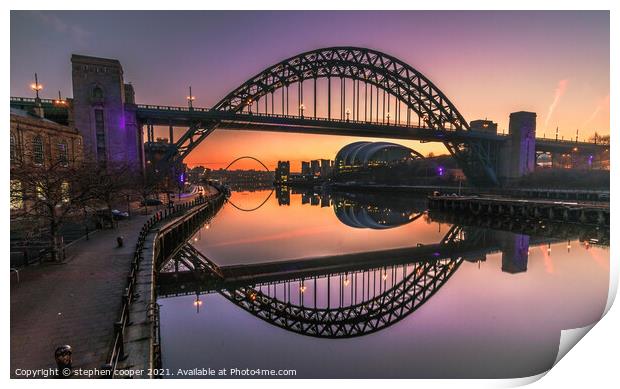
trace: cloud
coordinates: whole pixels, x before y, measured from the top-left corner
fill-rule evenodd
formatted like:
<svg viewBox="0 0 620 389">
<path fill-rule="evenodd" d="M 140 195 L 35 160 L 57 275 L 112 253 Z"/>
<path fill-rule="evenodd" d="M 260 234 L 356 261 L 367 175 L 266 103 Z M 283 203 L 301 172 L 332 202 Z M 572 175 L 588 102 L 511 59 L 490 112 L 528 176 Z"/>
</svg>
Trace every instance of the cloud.
<svg viewBox="0 0 620 389">
<path fill-rule="evenodd" d="M 601 110 L 605 109 L 609 109 L 610 100 L 610 96 L 608 94 L 607 96 L 601 99 L 592 113 L 588 119 L 583 123 L 582 127 L 584 127 L 584 128 L 588 125 L 594 120 Z"/>
<path fill-rule="evenodd" d="M 41 11 L 35 13 L 42 21 L 48 25 L 57 32 L 61 34 L 67 35 L 71 38 L 78 44 L 82 46 L 86 46 L 88 42 L 87 41 L 91 34 L 90 32 L 77 25 L 67 23 L 60 18 L 56 15 L 48 12 Z"/>
<path fill-rule="evenodd" d="M 549 108 L 545 120 L 544 125 L 544 129 L 548 129 L 548 124 L 558 104 L 560 99 L 565 93 L 568 86 L 568 79 L 564 79 L 559 81 L 557 86 L 554 92 L 554 99 Z"/>
</svg>

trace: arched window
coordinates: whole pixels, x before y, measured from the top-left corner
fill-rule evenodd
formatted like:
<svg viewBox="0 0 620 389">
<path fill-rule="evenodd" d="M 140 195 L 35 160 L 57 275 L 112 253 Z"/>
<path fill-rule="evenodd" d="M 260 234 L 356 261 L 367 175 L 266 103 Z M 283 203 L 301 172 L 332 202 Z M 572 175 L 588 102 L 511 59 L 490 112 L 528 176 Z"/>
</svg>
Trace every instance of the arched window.
<svg viewBox="0 0 620 389">
<path fill-rule="evenodd" d="M 33 152 L 33 162 L 36 164 L 43 164 L 44 160 L 44 149 L 43 140 L 41 136 L 38 135 L 33 138 L 32 144 Z"/>
<path fill-rule="evenodd" d="M 103 100 L 104 95 L 103 90 L 101 87 L 97 86 L 93 87 L 92 96 L 95 100 Z"/>
<path fill-rule="evenodd" d="M 16 160 L 17 158 L 17 147 L 15 134 L 11 133 L 10 136 L 10 161 L 12 162 Z"/>
<path fill-rule="evenodd" d="M 66 141 L 65 140 L 61 140 L 58 144 L 58 159 L 59 163 L 65 166 L 68 164 L 68 145 Z"/>
</svg>

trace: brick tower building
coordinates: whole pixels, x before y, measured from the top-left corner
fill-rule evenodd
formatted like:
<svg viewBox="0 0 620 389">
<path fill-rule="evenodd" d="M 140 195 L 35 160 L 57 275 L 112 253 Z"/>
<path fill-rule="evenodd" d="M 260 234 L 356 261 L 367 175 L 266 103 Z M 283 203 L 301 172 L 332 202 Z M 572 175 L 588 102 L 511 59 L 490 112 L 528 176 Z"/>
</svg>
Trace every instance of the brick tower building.
<svg viewBox="0 0 620 389">
<path fill-rule="evenodd" d="M 73 54 L 71 59 L 72 65 L 73 99 L 73 115 L 74 125 L 82 135 L 84 142 L 84 153 L 85 159 L 95 160 L 101 163 L 124 163 L 136 169 L 142 169 L 144 165 L 144 157 L 141 126 L 136 122 L 134 92 L 132 85 L 124 83 L 122 66 L 118 60 L 93 57 Z"/>
</svg>

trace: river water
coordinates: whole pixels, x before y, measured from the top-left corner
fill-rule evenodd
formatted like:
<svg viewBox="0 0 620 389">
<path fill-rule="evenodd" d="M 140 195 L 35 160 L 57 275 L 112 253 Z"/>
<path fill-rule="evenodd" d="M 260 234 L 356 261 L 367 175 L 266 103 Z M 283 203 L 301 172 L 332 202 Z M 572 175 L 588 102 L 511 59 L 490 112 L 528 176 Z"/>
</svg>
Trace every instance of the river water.
<svg viewBox="0 0 620 389">
<path fill-rule="evenodd" d="M 452 219 L 426 212 L 424 199 L 403 195 L 385 195 L 354 193 L 326 195 L 267 190 L 252 192 L 234 192 L 226 205 L 189 242 L 207 258 L 222 267 L 271 263 L 280 273 L 263 275 L 268 278 L 236 284 L 223 294 L 206 286 L 195 287 L 181 279 L 168 285 L 160 294 L 163 367 L 175 375 L 179 369 L 226 369 L 226 378 L 244 369 L 294 370 L 297 378 L 501 378 L 530 376 L 551 368 L 556 358 L 562 330 L 591 325 L 601 317 L 607 300 L 609 281 L 609 249 L 578 229 L 567 231 L 555 226 L 555 233 L 533 236 L 512 228 L 491 229 L 445 222 Z M 326 265 L 300 273 L 309 260 Z M 235 375 L 231 377 L 274 378 L 263 375 Z"/>
</svg>

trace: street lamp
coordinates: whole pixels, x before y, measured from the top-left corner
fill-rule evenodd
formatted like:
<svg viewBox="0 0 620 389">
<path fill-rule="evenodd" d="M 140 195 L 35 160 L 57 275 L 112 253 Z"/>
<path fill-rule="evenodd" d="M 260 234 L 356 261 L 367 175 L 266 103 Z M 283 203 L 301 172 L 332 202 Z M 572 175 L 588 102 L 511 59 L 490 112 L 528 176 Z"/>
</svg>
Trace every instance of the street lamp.
<svg viewBox="0 0 620 389">
<path fill-rule="evenodd" d="M 60 89 L 58 92 L 58 99 L 54 101 L 54 104 L 63 106 L 67 105 L 67 101 L 62 99 Z"/>
<path fill-rule="evenodd" d="M 387 120 L 387 124 L 389 125 L 390 117 L 390 112 L 387 112 L 386 116 Z"/>
<path fill-rule="evenodd" d="M 299 106 L 300 115 L 303 119 L 304 116 L 304 113 L 305 107 L 303 103 Z"/>
<path fill-rule="evenodd" d="M 189 96 L 187 96 L 188 106 L 190 110 L 193 110 L 193 101 L 195 100 L 195 96 L 193 96 L 192 91 L 192 90 L 191 86 L 189 86 Z"/>
<path fill-rule="evenodd" d="M 348 109 L 346 109 L 346 121 L 349 122 L 350 110 Z"/>
<path fill-rule="evenodd" d="M 200 300 L 199 295 L 200 294 L 196 293 L 196 297 L 193 303 L 193 304 L 196 308 L 196 313 L 199 313 L 200 306 L 201 306 L 203 302 Z"/>
<path fill-rule="evenodd" d="M 35 91 L 37 101 L 38 99 L 39 101 L 39 91 L 43 89 L 43 85 L 38 82 L 38 77 L 37 73 L 34 74 L 35 78 L 35 82 L 32 84 L 30 86 L 33 91 Z"/>
<path fill-rule="evenodd" d="M 252 113 L 251 109 L 253 102 L 252 98 L 249 98 L 247 102 L 248 110 L 249 113 Z"/>
</svg>

